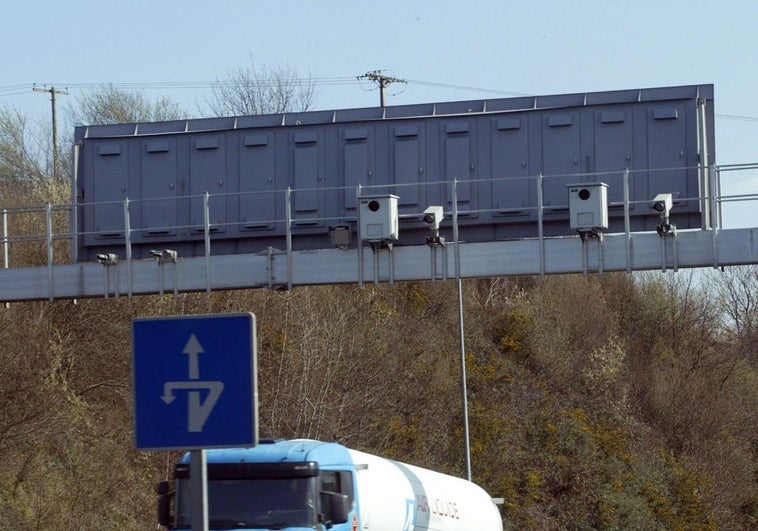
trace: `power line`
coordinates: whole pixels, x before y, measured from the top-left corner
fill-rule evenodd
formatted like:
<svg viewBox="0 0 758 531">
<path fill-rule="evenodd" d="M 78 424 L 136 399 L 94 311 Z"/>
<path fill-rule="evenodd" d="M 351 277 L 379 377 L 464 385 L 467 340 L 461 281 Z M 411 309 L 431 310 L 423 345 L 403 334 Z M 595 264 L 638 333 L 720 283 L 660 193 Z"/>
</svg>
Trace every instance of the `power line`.
<svg viewBox="0 0 758 531">
<path fill-rule="evenodd" d="M 332 77 L 296 78 L 290 81 L 297 83 L 311 83 L 317 86 L 341 86 L 360 85 L 362 79 L 368 79 L 377 83 L 379 90 L 393 82 L 401 82 L 407 84 L 462 91 L 484 93 L 507 96 L 534 96 L 531 94 L 480 87 L 411 79 L 399 79 L 382 74 L 380 69 L 357 77 Z M 64 86 L 71 90 L 103 89 L 110 87 L 117 89 L 132 90 L 199 90 L 210 89 L 220 86 L 232 86 L 240 84 L 240 81 L 224 80 L 200 81 L 159 81 L 149 82 L 145 81 L 127 82 L 63 82 L 47 83 L 42 86 Z M 0 97 L 7 97 L 25 94 L 39 84 L 31 83 L 21 83 L 10 85 L 0 86 Z M 734 114 L 715 114 L 716 118 L 735 121 L 758 122 L 758 117 Z M 262 86 L 276 86 L 282 80 L 271 79 L 260 79 L 255 82 Z"/>
<path fill-rule="evenodd" d="M 516 92 L 484 88 L 443 83 L 415 80 L 409 80 L 407 82 L 419 85 L 426 86 L 450 89 L 477 92 L 488 93 L 512 96 L 532 96 L 532 94 L 528 94 Z"/>
<path fill-rule="evenodd" d="M 715 114 L 715 117 L 723 119 L 742 121 L 753 122 L 758 122 L 758 117 L 754 117 L 737 115 Z"/>
</svg>

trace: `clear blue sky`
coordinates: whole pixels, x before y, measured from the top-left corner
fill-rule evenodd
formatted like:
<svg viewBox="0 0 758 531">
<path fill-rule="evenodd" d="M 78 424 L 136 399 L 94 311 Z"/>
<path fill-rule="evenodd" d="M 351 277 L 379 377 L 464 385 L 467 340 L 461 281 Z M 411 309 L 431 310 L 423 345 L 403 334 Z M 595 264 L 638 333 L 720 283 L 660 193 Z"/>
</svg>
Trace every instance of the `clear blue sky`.
<svg viewBox="0 0 758 531">
<path fill-rule="evenodd" d="M 251 52 L 259 63 L 274 65 L 285 63 L 318 81 L 317 107 L 323 109 L 377 106 L 379 93 L 355 82 L 332 85 L 319 82 L 328 78 L 350 78 L 378 68 L 413 82 L 388 88 L 388 105 L 499 97 L 491 92 L 445 88 L 433 84 L 444 84 L 535 95 L 709 83 L 715 84 L 717 164 L 758 162 L 758 3 L 754 0 L 637 0 L 633 1 L 591 0 L 376 1 L 100 0 L 59 2 L 38 0 L 3 6 L 0 39 L 0 104 L 13 106 L 30 115 L 49 120 L 49 103 L 44 95 L 31 92 L 33 82 L 64 87 L 84 83 L 134 83 L 145 87 L 158 82 L 209 82 L 223 78 L 232 67 L 247 63 Z M 169 96 L 193 114 L 207 97 L 207 90 L 184 88 L 171 91 L 146 88 L 146 95 Z M 758 226 L 754 204 L 726 205 L 725 226 Z M 758 193 L 758 171 L 742 176 L 724 175 L 724 193 Z M 74 100 L 82 89 L 70 88 L 71 95 L 60 97 L 61 107 Z"/>
</svg>

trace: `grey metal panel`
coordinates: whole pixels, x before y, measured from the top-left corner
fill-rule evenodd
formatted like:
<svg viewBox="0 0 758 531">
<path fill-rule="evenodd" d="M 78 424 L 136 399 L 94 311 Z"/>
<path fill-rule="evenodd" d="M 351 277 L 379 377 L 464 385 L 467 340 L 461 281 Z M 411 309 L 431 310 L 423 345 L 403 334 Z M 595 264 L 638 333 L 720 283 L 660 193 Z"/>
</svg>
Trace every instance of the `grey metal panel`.
<svg viewBox="0 0 758 531">
<path fill-rule="evenodd" d="M 226 130 L 235 128 L 236 118 L 232 117 L 220 117 L 216 118 L 208 118 L 189 120 L 187 122 L 187 131 L 209 131 Z"/>
<path fill-rule="evenodd" d="M 421 121 L 414 121 L 410 122 L 400 122 L 391 128 L 390 140 L 391 144 L 390 160 L 391 166 L 390 182 L 397 185 L 394 192 L 399 196 L 398 202 L 401 212 L 406 211 L 411 207 L 418 207 L 423 199 L 423 187 L 420 183 L 425 179 L 426 154 L 425 147 L 425 123 Z"/>
<path fill-rule="evenodd" d="M 155 122 L 139 123 L 137 133 L 143 135 L 159 134 L 180 133 L 187 131 L 188 120 L 174 120 L 176 121 Z"/>
<path fill-rule="evenodd" d="M 85 138 L 91 139 L 98 138 L 110 138 L 118 136 L 132 136 L 136 134 L 138 124 L 110 124 L 108 125 L 97 125 L 81 127 L 82 135 Z"/>
<path fill-rule="evenodd" d="M 284 115 L 284 120 L 282 121 L 282 125 L 293 125 L 297 126 L 304 125 L 314 125 L 330 123 L 334 121 L 334 111 L 328 110 L 330 111 L 316 111 L 296 113 L 288 113 Z"/>
<path fill-rule="evenodd" d="M 527 96 L 525 97 L 510 98 L 504 99 L 488 100 L 486 103 L 486 107 L 488 112 L 519 111 L 536 109 L 536 98 L 533 96 Z"/>
<path fill-rule="evenodd" d="M 361 121 L 374 120 L 380 120 L 384 118 L 385 108 L 377 107 L 372 107 L 368 108 L 344 109 L 334 111 L 335 113 L 335 122 L 340 123 Z"/>
<path fill-rule="evenodd" d="M 461 118 L 441 121 L 440 131 L 443 136 L 444 164 L 442 176 L 443 180 L 449 182 L 457 179 L 457 195 L 458 207 L 466 217 L 476 217 L 475 211 L 479 209 L 478 192 L 478 183 L 469 181 L 477 179 L 477 148 L 476 124 L 473 119 Z M 445 189 L 448 206 L 452 205 L 452 188 L 446 186 Z"/>
<path fill-rule="evenodd" d="M 275 180 L 277 167 L 276 162 L 274 136 L 272 132 L 253 133 L 245 132 L 240 136 L 239 161 L 239 220 L 243 231 L 272 229 L 276 218 L 276 207 Z"/>
<path fill-rule="evenodd" d="M 432 116 L 435 114 L 436 104 L 427 103 L 423 104 L 416 104 L 400 106 L 384 107 L 384 118 L 402 118 L 421 117 Z"/>
<path fill-rule="evenodd" d="M 525 178 L 535 174 L 530 172 L 529 120 L 526 113 L 491 119 L 491 134 L 492 140 L 491 151 L 491 174 L 493 179 L 491 190 L 492 205 L 495 217 L 503 216 L 520 220 L 537 215 L 532 208 L 536 207 L 536 189 L 533 179 Z"/>
<path fill-rule="evenodd" d="M 542 172 L 545 177 L 543 183 L 543 199 L 547 215 L 558 213 L 567 213 L 568 209 L 567 194 L 567 185 L 577 181 L 576 175 L 581 172 L 580 162 L 581 158 L 581 134 L 579 112 L 575 110 L 558 110 L 543 113 L 542 126 Z"/>
<path fill-rule="evenodd" d="M 548 109 L 555 108 L 580 107 L 585 105 L 586 95 L 582 93 L 578 94 L 564 94 L 540 96 L 536 97 L 535 107 L 538 108 Z M 558 113 L 556 117 L 561 116 Z"/>
<path fill-rule="evenodd" d="M 86 231 L 94 233 L 88 240 L 95 244 L 103 239 L 124 238 L 124 230 L 123 199 L 129 196 L 129 170 L 128 147 L 127 142 L 123 140 L 109 140 L 88 145 L 92 164 L 92 174 L 87 176 L 90 187 L 85 196 L 86 202 L 93 203 L 85 208 L 92 213 L 91 223 L 84 227 Z"/>
<path fill-rule="evenodd" d="M 634 123 L 632 110 L 628 107 L 601 107 L 593 111 L 594 140 L 594 153 L 596 180 L 608 184 L 608 201 L 611 212 L 620 211 L 623 215 L 623 202 L 624 198 L 623 181 L 623 172 L 626 168 L 633 169 L 634 139 Z M 629 209 L 633 209 L 637 205 L 632 204 Z"/>
<path fill-rule="evenodd" d="M 323 225 L 324 210 L 323 199 L 324 160 L 323 131 L 319 129 L 300 130 L 296 129 L 290 133 L 291 167 L 291 176 L 290 185 L 293 190 L 293 204 L 294 224 L 302 226 L 310 226 Z"/>
<path fill-rule="evenodd" d="M 341 131 L 342 153 L 342 162 L 341 166 L 342 176 L 341 184 L 344 188 L 344 204 L 347 212 L 354 212 L 357 206 L 356 191 L 358 185 L 367 186 L 375 184 L 374 173 L 374 139 L 373 128 L 366 125 L 345 128 Z"/>
<path fill-rule="evenodd" d="M 687 179 L 688 151 L 686 130 L 687 120 L 684 102 L 666 102 L 657 104 L 652 104 L 648 107 L 647 134 L 648 158 L 646 167 L 654 169 L 647 174 L 647 197 L 651 198 L 660 193 L 674 192 L 675 206 L 680 207 L 687 205 L 685 198 L 690 196 L 691 191 L 688 186 Z M 694 196 L 698 195 L 695 189 Z"/>
<path fill-rule="evenodd" d="M 194 232 L 198 233 L 204 231 L 204 203 L 203 194 L 210 193 L 209 204 L 210 223 L 214 232 L 224 232 L 227 228 L 226 203 L 227 183 L 232 177 L 229 173 L 226 166 L 226 146 L 224 134 L 205 134 L 193 137 L 190 150 L 190 171 L 189 185 L 191 198 L 190 203 L 190 223 Z"/>
<path fill-rule="evenodd" d="M 585 102 L 588 105 L 602 105 L 615 104 L 634 103 L 638 102 L 642 91 L 638 90 L 619 90 L 617 91 L 610 91 L 587 94 Z"/>
<path fill-rule="evenodd" d="M 236 124 L 238 129 L 267 128 L 273 128 L 281 126 L 283 122 L 283 118 L 281 115 L 273 114 L 267 115 L 259 115 L 243 116 L 237 117 Z"/>
<path fill-rule="evenodd" d="M 474 113 L 486 112 L 486 100 L 472 100 L 470 101 L 446 102 L 436 104 L 435 111 L 435 115 L 442 115 Z"/>
<path fill-rule="evenodd" d="M 177 137 L 165 137 L 157 139 L 148 137 L 140 142 L 142 152 L 140 177 L 142 194 L 139 202 L 142 224 L 140 228 L 142 237 L 163 241 L 173 241 L 177 235 L 178 215 L 181 200 L 181 207 L 186 208 L 186 199 L 176 199 L 177 195 L 187 196 L 188 190 L 178 195 L 178 189 L 184 184 L 178 182 L 177 167 Z M 132 148 L 138 147 L 132 144 Z"/>
</svg>

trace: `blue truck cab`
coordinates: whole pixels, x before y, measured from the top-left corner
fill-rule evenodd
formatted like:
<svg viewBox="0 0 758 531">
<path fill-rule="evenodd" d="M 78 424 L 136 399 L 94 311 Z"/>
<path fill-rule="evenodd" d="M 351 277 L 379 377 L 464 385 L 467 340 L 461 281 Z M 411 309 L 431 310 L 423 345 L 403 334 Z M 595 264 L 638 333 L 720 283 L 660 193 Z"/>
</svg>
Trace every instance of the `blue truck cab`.
<svg viewBox="0 0 758 531">
<path fill-rule="evenodd" d="M 277 441 L 267 440 L 252 448 L 206 450 L 209 529 L 222 530 L 240 529 L 257 530 L 297 530 L 330 529 L 334 531 L 351 530 L 357 508 L 354 494 L 355 468 L 347 449 L 339 444 L 307 440 Z M 188 453 L 175 466 L 173 491 L 167 481 L 159 485 L 159 522 L 169 529 L 191 529 L 191 501 Z"/>
</svg>

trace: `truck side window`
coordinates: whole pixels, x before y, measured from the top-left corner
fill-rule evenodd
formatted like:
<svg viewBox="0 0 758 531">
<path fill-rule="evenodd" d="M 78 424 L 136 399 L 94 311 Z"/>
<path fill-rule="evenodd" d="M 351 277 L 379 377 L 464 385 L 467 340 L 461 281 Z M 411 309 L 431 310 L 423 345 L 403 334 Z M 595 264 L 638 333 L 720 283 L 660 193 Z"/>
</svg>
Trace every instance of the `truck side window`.
<svg viewBox="0 0 758 531">
<path fill-rule="evenodd" d="M 321 491 L 328 491 L 347 495 L 350 503 L 353 504 L 353 486 L 352 473 L 345 471 L 335 471 L 323 470 L 320 472 L 321 486 Z"/>
</svg>

